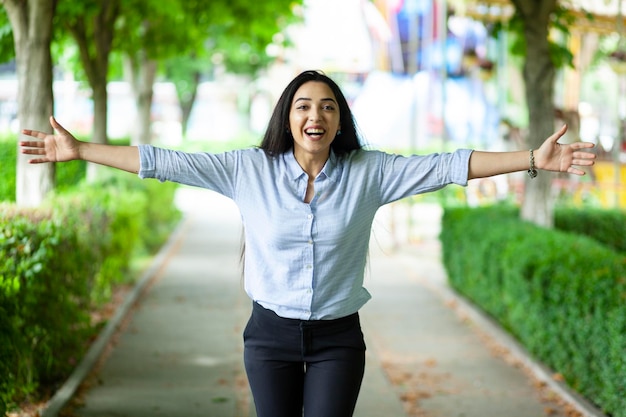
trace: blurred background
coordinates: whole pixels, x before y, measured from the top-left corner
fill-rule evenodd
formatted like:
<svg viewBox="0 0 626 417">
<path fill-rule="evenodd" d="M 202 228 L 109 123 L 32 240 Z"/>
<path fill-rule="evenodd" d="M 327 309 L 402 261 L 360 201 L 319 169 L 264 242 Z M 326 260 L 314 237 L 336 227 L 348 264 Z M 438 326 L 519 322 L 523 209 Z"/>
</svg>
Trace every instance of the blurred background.
<svg viewBox="0 0 626 417">
<path fill-rule="evenodd" d="M 444 264 L 452 287 L 495 318 L 558 376 L 613 417 L 626 417 L 626 310 L 624 299 L 626 292 L 626 156 L 626 46 L 624 34 L 624 0 L 0 0 L 0 293 L 0 416 L 39 416 L 42 404 L 61 386 L 128 291 L 138 282 L 190 206 L 211 213 L 186 187 L 150 181 L 80 160 L 65 163 L 29 164 L 30 156 L 17 151 L 22 128 L 50 131 L 50 113 L 81 140 L 114 144 L 151 144 L 189 151 L 217 152 L 259 145 L 276 100 L 288 83 L 302 70 L 322 70 L 338 82 L 348 99 L 367 148 L 407 154 L 445 152 L 464 147 L 491 151 L 535 149 L 564 123 L 570 127 L 561 142 L 586 141 L 596 143 L 597 163 L 582 176 L 544 172 L 532 180 L 523 172 L 469 181 L 467 187 L 453 185 L 387 205 L 376 215 L 374 244 L 393 250 L 407 248 Z"/>
<path fill-rule="evenodd" d="M 488 150 L 525 149 L 528 145 L 529 112 L 523 75 L 524 61 L 523 31 L 516 27 L 517 3 L 504 0 L 307 0 L 265 2 L 264 7 L 252 6 L 226 11 L 206 1 L 204 7 L 213 16 L 214 24 L 184 17 L 178 31 L 199 31 L 204 37 L 195 49 L 183 44 L 186 39 L 166 38 L 152 40 L 168 51 L 155 53 L 148 137 L 136 138 L 139 114 L 126 60 L 132 36 L 120 29 L 112 48 L 108 81 L 107 137 L 168 146 L 210 150 L 208 145 L 247 146 L 259 143 L 277 96 L 295 75 L 305 69 L 320 69 L 339 82 L 350 102 L 365 141 L 370 147 L 401 152 L 425 152 L 471 147 Z M 566 122 L 570 127 L 569 139 L 596 142 L 600 162 L 591 173 L 592 180 L 607 181 L 607 193 L 598 192 L 594 198 L 602 205 L 626 204 L 626 195 L 619 199 L 624 151 L 624 76 L 613 58 L 623 49 L 621 0 L 575 0 L 558 2 L 557 17 L 553 19 L 550 36 L 555 46 L 557 77 L 554 86 L 555 128 Z M 80 68 L 79 48 L 66 40 L 53 43 L 54 79 L 54 112 L 59 120 L 75 133 L 88 137 L 93 130 L 94 110 L 92 94 L 85 71 Z M 14 61 L 9 60 L 0 67 L 0 132 L 18 132 L 17 78 Z M 489 193 L 507 194 L 514 178 L 490 180 Z M 158 12 L 136 25 L 136 30 L 152 18 L 158 24 Z M 178 2 L 171 0 L 155 8 L 162 10 Z M 128 25 L 132 18 L 122 14 L 118 19 Z"/>
</svg>

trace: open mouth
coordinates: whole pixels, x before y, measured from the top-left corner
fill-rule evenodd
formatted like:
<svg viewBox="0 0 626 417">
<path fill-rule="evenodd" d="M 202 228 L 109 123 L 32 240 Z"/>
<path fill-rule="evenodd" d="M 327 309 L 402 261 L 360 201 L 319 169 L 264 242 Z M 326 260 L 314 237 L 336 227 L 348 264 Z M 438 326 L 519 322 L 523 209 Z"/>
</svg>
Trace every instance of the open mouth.
<svg viewBox="0 0 626 417">
<path fill-rule="evenodd" d="M 316 128 L 309 128 L 304 131 L 307 135 L 314 138 L 318 138 L 324 135 L 325 131 L 324 129 Z"/>
</svg>

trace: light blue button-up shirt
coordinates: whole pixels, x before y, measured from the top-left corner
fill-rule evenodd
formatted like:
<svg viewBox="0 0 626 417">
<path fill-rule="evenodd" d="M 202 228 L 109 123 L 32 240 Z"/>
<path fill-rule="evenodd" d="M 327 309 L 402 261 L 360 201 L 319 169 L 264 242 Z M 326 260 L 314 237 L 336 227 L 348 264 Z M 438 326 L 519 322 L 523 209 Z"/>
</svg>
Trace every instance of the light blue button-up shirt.
<svg viewBox="0 0 626 417">
<path fill-rule="evenodd" d="M 308 177 L 290 152 L 270 158 L 260 149 L 237 150 L 219 154 L 181 152 L 142 145 L 140 149 L 140 177 L 169 181 L 210 189 L 233 199 L 240 209 L 245 233 L 244 287 L 252 299 L 282 317 L 306 320 L 334 319 L 353 314 L 371 298 L 363 283 L 371 228 L 376 211 L 383 205 L 411 195 L 433 191 L 451 183 L 467 185 L 470 150 L 464 149 L 457 152 L 408 157 L 369 150 L 355 151 L 341 158 L 332 153 L 314 183 L 315 195 L 310 203 L 304 203 Z"/>
</svg>

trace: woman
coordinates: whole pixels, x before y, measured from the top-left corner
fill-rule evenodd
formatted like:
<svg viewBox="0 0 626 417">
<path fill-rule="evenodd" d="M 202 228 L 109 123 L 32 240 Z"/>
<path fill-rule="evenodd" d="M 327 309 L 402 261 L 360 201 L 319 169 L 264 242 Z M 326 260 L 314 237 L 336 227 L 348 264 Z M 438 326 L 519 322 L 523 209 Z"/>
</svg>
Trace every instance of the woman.
<svg viewBox="0 0 626 417">
<path fill-rule="evenodd" d="M 207 188 L 232 198 L 240 209 L 245 232 L 245 288 L 253 303 L 252 315 L 244 332 L 244 361 L 259 417 L 329 417 L 347 417 L 353 414 L 364 371 L 365 346 L 357 312 L 371 297 L 362 284 L 372 221 L 379 207 L 405 197 L 435 190 L 452 183 L 466 185 L 469 179 L 526 170 L 534 177 L 537 169 L 585 175 L 577 166 L 591 166 L 595 156 L 584 149 L 594 147 L 591 143 L 558 144 L 558 139 L 566 132 L 564 127 L 546 140 L 538 150 L 499 153 L 462 150 L 450 153 L 406 157 L 362 148 L 347 101 L 335 82 L 320 72 L 306 71 L 299 75 L 286 87 L 275 108 L 260 148 L 230 151 L 222 154 L 196 153 L 192 154 L 146 146 L 115 147 L 78 141 L 51 117 L 51 123 L 58 135 L 29 130 L 22 132 L 39 140 L 20 142 L 23 153 L 37 156 L 30 163 L 39 163 L 82 159 L 139 174 L 143 178 L 154 178 Z"/>
</svg>

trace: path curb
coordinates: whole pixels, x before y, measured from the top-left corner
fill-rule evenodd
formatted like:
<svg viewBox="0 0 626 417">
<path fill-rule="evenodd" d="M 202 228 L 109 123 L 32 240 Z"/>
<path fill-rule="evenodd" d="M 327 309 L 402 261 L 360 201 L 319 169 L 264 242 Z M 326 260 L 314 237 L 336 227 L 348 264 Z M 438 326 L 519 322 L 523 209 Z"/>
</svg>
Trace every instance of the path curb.
<svg viewBox="0 0 626 417">
<path fill-rule="evenodd" d="M 150 266 L 142 275 L 122 304 L 117 309 L 114 315 L 107 323 L 78 365 L 60 388 L 46 404 L 40 413 L 41 417 L 57 417 L 59 413 L 72 397 L 78 388 L 89 374 L 103 353 L 109 342 L 120 326 L 124 319 L 140 297 L 142 293 L 147 286 L 167 262 L 170 254 L 175 248 L 182 236 L 187 224 L 187 218 L 183 217 L 173 232 L 152 261 Z"/>
<path fill-rule="evenodd" d="M 609 417 L 598 408 L 585 398 L 564 383 L 553 378 L 554 372 L 543 364 L 533 359 L 531 354 L 516 340 L 500 326 L 497 322 L 460 294 L 450 287 L 434 283 L 435 290 L 445 301 L 455 303 L 453 308 L 459 314 L 466 317 L 500 345 L 507 349 L 512 356 L 531 372 L 533 376 L 550 387 L 553 391 L 585 417 Z"/>
</svg>

